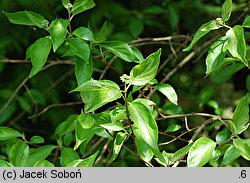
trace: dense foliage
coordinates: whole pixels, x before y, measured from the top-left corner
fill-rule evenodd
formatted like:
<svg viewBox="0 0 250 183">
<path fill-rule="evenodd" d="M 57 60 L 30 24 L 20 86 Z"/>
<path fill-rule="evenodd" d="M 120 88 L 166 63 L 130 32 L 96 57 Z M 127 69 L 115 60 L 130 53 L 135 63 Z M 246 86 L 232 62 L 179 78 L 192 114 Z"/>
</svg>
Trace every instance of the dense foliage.
<svg viewBox="0 0 250 183">
<path fill-rule="evenodd" d="M 13 2 L 2 0 L 0 6 L 3 12 L 0 16 L 2 20 L 0 38 L 0 84 L 0 166 L 65 166 L 69 167 L 94 166 L 184 166 L 192 167 L 211 166 L 249 166 L 250 154 L 249 107 L 250 76 L 249 72 L 250 64 L 249 50 L 250 4 L 247 0 L 236 1 L 226 0 L 222 2 L 218 0 L 206 2 L 199 0 L 192 1 L 184 0 L 178 2 L 170 0 L 155 1 L 151 0 L 125 1 L 103 0 L 63 0 L 25 1 L 17 0 Z"/>
</svg>

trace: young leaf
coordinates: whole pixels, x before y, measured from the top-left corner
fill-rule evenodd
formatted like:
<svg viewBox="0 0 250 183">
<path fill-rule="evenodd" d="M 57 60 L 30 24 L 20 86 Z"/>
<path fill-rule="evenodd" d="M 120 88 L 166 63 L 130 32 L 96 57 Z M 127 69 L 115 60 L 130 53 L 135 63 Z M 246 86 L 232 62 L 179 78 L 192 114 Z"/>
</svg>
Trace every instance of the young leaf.
<svg viewBox="0 0 250 183">
<path fill-rule="evenodd" d="M 36 74 L 42 69 L 46 62 L 50 51 L 52 46 L 51 40 L 47 37 L 45 37 L 37 40 L 33 45 L 31 49 L 31 53 L 30 53 L 32 65 L 33 66 L 29 76 L 30 78 L 34 76 Z"/>
<path fill-rule="evenodd" d="M 132 49 L 127 43 L 120 41 L 106 41 L 98 44 L 100 45 L 100 46 L 111 52 L 117 56 L 118 57 L 128 62 L 139 62 L 138 58 L 134 55 L 134 53 Z"/>
<path fill-rule="evenodd" d="M 95 43 L 100 43 L 106 41 L 106 38 L 108 33 L 108 29 L 107 22 L 104 22 L 104 23 L 101 28 L 98 34 L 95 38 L 95 42 L 94 40 Z"/>
<path fill-rule="evenodd" d="M 87 63 L 89 62 L 90 50 L 88 44 L 83 40 L 79 38 L 75 37 L 76 38 L 71 38 L 67 40 L 67 42 L 69 45 L 72 52 L 77 56 L 81 58 Z"/>
<path fill-rule="evenodd" d="M 40 136 L 36 136 L 38 135 L 31 137 L 30 139 L 30 143 L 35 144 L 39 144 L 44 143 L 44 138 Z"/>
<path fill-rule="evenodd" d="M 179 130 L 180 128 L 181 130 L 181 126 L 177 124 L 173 124 L 171 125 L 167 128 L 166 132 L 174 132 Z"/>
<path fill-rule="evenodd" d="M 223 157 L 221 164 L 221 166 L 231 165 L 240 155 L 240 151 L 237 149 L 236 149 L 234 145 L 231 145 L 226 151 Z"/>
<path fill-rule="evenodd" d="M 6 161 L 2 160 L 0 160 L 0 167 L 14 167 L 12 164 Z"/>
<path fill-rule="evenodd" d="M 68 164 L 67 167 L 92 167 L 96 158 L 99 153 L 99 151 L 97 151 L 97 152 L 89 157 L 88 158 L 75 160 Z"/>
<path fill-rule="evenodd" d="M 113 151 L 112 155 L 110 159 L 110 162 L 113 162 L 115 160 L 119 153 L 123 144 L 127 137 L 127 134 L 122 132 L 118 132 L 116 135 L 116 139 L 115 137 Z"/>
<path fill-rule="evenodd" d="M 94 38 L 94 36 L 92 32 L 89 28 L 84 27 L 80 27 L 76 29 L 73 33 L 73 34 L 79 38 L 80 38 L 87 41 L 92 41 L 96 40 Z"/>
<path fill-rule="evenodd" d="M 107 80 L 90 80 L 80 85 L 80 86 L 73 90 L 74 91 L 80 91 L 82 99 L 85 104 L 84 108 L 86 112 L 92 112 L 97 109 L 108 103 L 113 101 L 116 100 L 121 97 L 121 94 L 119 86 L 115 83 L 111 81 Z"/>
<path fill-rule="evenodd" d="M 76 120 L 78 116 L 79 115 L 73 114 L 75 115 L 70 115 L 67 119 L 67 120 L 63 122 L 58 125 L 55 131 L 55 135 L 63 136 L 64 135 L 68 133 L 73 131 L 75 128 L 75 127 L 77 120 Z"/>
<path fill-rule="evenodd" d="M 63 3 L 64 8 L 68 9 L 69 7 L 70 0 L 62 0 L 62 5 Z"/>
<path fill-rule="evenodd" d="M 159 63 L 160 63 L 161 49 L 150 55 L 141 63 L 135 66 L 130 72 L 130 84 L 137 85 L 144 85 L 150 82 L 155 76 L 156 75 Z"/>
<path fill-rule="evenodd" d="M 247 16 L 243 22 L 242 27 L 246 28 L 250 28 L 250 16 Z"/>
<path fill-rule="evenodd" d="M 28 11 L 25 11 L 25 12 L 27 16 L 31 21 L 32 22 L 37 26 L 40 28 L 47 27 L 49 23 L 42 15 L 32 12 Z"/>
<path fill-rule="evenodd" d="M 60 19 L 56 19 L 51 28 L 50 31 L 51 38 L 53 46 L 53 51 L 55 52 L 59 46 L 63 43 L 66 37 L 67 33 L 67 25 L 68 27 L 69 22 L 68 20 Z"/>
<path fill-rule="evenodd" d="M 244 140 L 242 139 L 237 138 L 239 139 L 235 139 L 234 138 L 233 143 L 236 148 L 237 149 L 239 150 L 242 157 L 249 161 L 250 161 L 250 140 L 248 139 L 249 140 L 245 139 Z"/>
<path fill-rule="evenodd" d="M 177 95 L 173 87 L 167 84 L 158 84 L 154 87 L 166 96 L 170 101 L 171 102 L 176 105 L 178 105 L 177 103 L 178 97 L 177 99 Z"/>
<path fill-rule="evenodd" d="M 228 18 L 230 18 L 233 7 L 233 5 L 232 0 L 225 0 L 224 4 L 223 2 L 222 11 L 222 17 L 223 21 L 226 21 L 230 19 Z"/>
<path fill-rule="evenodd" d="M 228 49 L 230 53 L 232 56 L 237 58 L 243 63 L 247 66 L 248 66 L 248 63 L 246 59 L 246 44 L 244 36 L 244 31 L 242 27 L 238 25 L 237 25 L 232 28 L 229 29 L 226 33 L 227 40 L 228 44 Z"/>
<path fill-rule="evenodd" d="M 35 26 L 39 26 L 40 28 L 44 26 L 48 25 L 48 21 L 44 19 L 45 18 L 41 15 L 37 13 L 29 11 L 20 11 L 18 12 L 11 13 L 5 12 L 3 12 L 7 17 L 10 22 L 14 24 L 23 25 Z M 35 20 L 33 18 L 34 16 L 37 20 L 38 18 L 39 23 L 35 22 Z"/>
<path fill-rule="evenodd" d="M 140 130 L 136 128 L 136 129 L 134 128 L 135 141 L 137 148 L 138 153 L 143 160 L 147 162 L 150 162 L 154 155 L 153 150 L 152 152 L 152 147 L 146 142 L 143 139 L 142 134 L 141 136 L 141 132 Z"/>
<path fill-rule="evenodd" d="M 95 4 L 93 0 L 76 0 L 73 4 L 72 11 L 73 15 L 75 15 L 87 10 L 92 8 L 96 5 Z"/>
<path fill-rule="evenodd" d="M 0 129 L 0 141 L 8 140 L 11 139 L 19 137 L 23 136 L 22 135 L 22 134 L 15 130 L 11 128 L 7 127 L 5 127 L 1 126 Z"/>
<path fill-rule="evenodd" d="M 202 25 L 195 34 L 193 39 L 189 46 L 182 51 L 187 51 L 191 50 L 195 43 L 201 38 L 209 32 L 213 30 L 219 29 L 221 26 L 218 21 L 219 20 L 212 20 Z"/>
<path fill-rule="evenodd" d="M 150 146 L 155 149 L 158 149 L 158 128 L 156 123 L 151 113 L 147 107 L 141 103 L 137 102 L 133 102 L 129 104 L 128 108 L 130 115 L 131 120 L 134 122 L 133 128 L 136 134 L 135 137 L 136 138 L 139 136 Z"/>
<path fill-rule="evenodd" d="M 27 164 L 28 167 L 32 167 L 33 166 L 39 161 L 46 158 L 46 157 L 50 155 L 52 151 L 55 147 L 56 146 L 50 145 L 44 145 L 46 146 L 42 146 L 31 150 L 29 156 Z"/>
<path fill-rule="evenodd" d="M 56 166 L 52 163 L 46 160 L 42 159 L 36 163 L 33 167 L 54 167 Z"/>
<path fill-rule="evenodd" d="M 182 148 L 175 152 L 172 158 L 172 161 L 175 162 L 179 160 L 185 156 L 186 154 L 192 146 L 192 144 L 188 144 L 188 145 Z"/>
<path fill-rule="evenodd" d="M 248 95 L 244 96 L 246 97 L 243 97 L 237 106 L 234 112 L 233 118 L 232 120 L 231 127 L 233 131 L 235 134 L 239 134 L 241 133 L 248 128 L 249 124 L 249 110 L 248 99 Z"/>
<path fill-rule="evenodd" d="M 121 131 L 124 129 L 122 127 L 114 123 L 107 123 L 105 124 L 101 124 L 100 126 L 108 130 L 115 131 Z"/>
<path fill-rule="evenodd" d="M 222 64 L 224 60 L 226 54 L 226 50 L 224 50 L 225 45 L 227 44 L 227 40 L 225 36 L 224 36 L 220 38 L 210 47 L 206 60 L 206 74 L 209 74 L 220 67 Z"/>
<path fill-rule="evenodd" d="M 9 153 L 9 155 L 10 163 L 14 165 L 16 167 L 22 167 L 27 166 L 27 162 L 29 158 L 29 147 L 25 142 L 21 141 L 17 141 L 12 147 Z"/>
<path fill-rule="evenodd" d="M 93 62 L 92 57 L 88 57 L 90 58 L 88 64 L 78 57 L 76 61 L 75 69 L 75 73 L 76 79 L 78 86 L 79 86 L 90 79 L 92 75 L 93 71 Z"/>
<path fill-rule="evenodd" d="M 190 149 L 189 154 L 188 152 L 187 162 L 187 166 L 190 167 L 201 167 L 203 166 L 211 159 L 213 150 L 215 149 L 216 143 L 212 140 L 206 137 L 202 137 L 197 140 L 196 140 Z"/>
<path fill-rule="evenodd" d="M 80 158 L 77 152 L 75 151 L 71 148 L 64 148 L 61 152 L 60 162 L 61 166 L 66 166 L 70 163 L 75 160 L 80 159 Z"/>
</svg>

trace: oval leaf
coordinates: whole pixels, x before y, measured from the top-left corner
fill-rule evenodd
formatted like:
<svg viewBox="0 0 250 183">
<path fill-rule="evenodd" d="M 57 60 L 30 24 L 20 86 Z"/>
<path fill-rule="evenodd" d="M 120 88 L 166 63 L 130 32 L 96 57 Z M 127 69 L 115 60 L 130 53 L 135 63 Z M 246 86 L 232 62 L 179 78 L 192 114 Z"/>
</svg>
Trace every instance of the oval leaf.
<svg viewBox="0 0 250 183">
<path fill-rule="evenodd" d="M 9 155 L 10 163 L 14 165 L 16 167 L 22 167 L 27 166 L 27 162 L 29 157 L 29 146 L 25 143 L 22 141 L 18 141 L 17 143 L 13 145 L 9 153 Z"/>
<path fill-rule="evenodd" d="M 28 11 L 25 11 L 25 12 L 27 16 L 31 21 L 32 22 L 37 26 L 40 28 L 47 27 L 49 23 L 42 15 L 32 12 Z"/>
<path fill-rule="evenodd" d="M 53 24 L 50 30 L 50 33 L 53 46 L 53 51 L 55 52 L 58 48 L 64 41 L 66 37 L 67 33 L 67 27 L 69 23 L 69 21 L 67 20 L 61 19 L 57 19 Z"/>
<path fill-rule="evenodd" d="M 3 167 L 14 167 L 12 164 L 6 161 L 2 160 L 0 160 L 0 165 L 1 169 Z"/>
<path fill-rule="evenodd" d="M 187 51 L 191 50 L 195 43 L 199 41 L 200 37 L 201 38 L 209 32 L 213 30 L 219 29 L 221 26 L 218 22 L 217 20 L 212 20 L 202 25 L 195 34 L 193 39 L 189 46 L 182 51 Z"/>
<path fill-rule="evenodd" d="M 73 15 L 75 15 L 87 10 L 92 8 L 96 5 L 95 4 L 93 0 L 76 0 L 73 4 L 72 11 Z"/>
<path fill-rule="evenodd" d="M 118 132 L 114 141 L 113 153 L 110 159 L 110 162 L 114 161 L 118 155 L 120 151 L 123 144 L 127 137 L 127 134 L 122 132 Z"/>
<path fill-rule="evenodd" d="M 177 95 L 173 87 L 167 84 L 159 84 L 155 86 L 155 88 L 165 95 L 169 100 L 171 102 L 176 105 L 178 105 L 177 103 L 178 99 Z"/>
<path fill-rule="evenodd" d="M 133 103 L 129 104 L 128 108 L 130 115 L 131 120 L 134 122 L 133 128 L 135 133 L 135 138 L 137 138 L 139 136 L 150 146 L 155 149 L 158 149 L 158 127 L 151 113 L 147 107 L 141 103 L 137 102 L 131 102 Z"/>
<path fill-rule="evenodd" d="M 246 59 L 246 44 L 244 36 L 244 31 L 242 27 L 238 25 L 237 25 L 232 28 L 231 28 L 226 32 L 226 36 L 228 41 L 228 49 L 230 53 L 233 57 L 237 58 L 243 63 L 247 66 L 248 66 L 248 63 Z"/>
<path fill-rule="evenodd" d="M 12 139 L 17 137 L 21 137 L 22 135 L 22 134 L 15 130 L 11 128 L 7 127 L 0 127 L 0 141 Z"/>
<path fill-rule="evenodd" d="M 239 139 L 234 139 L 233 143 L 237 150 L 238 149 L 240 152 L 241 156 L 245 158 L 246 160 L 250 161 L 250 140 L 248 139 L 249 140 L 245 139 L 246 140 L 241 139 L 237 138 Z"/>
<path fill-rule="evenodd" d="M 39 144 L 44 143 L 44 138 L 40 136 L 33 136 L 32 138 L 31 136 L 30 142 L 33 144 Z"/>
<path fill-rule="evenodd" d="M 86 112 L 91 112 L 101 107 L 106 104 L 115 100 L 116 100 L 121 97 L 121 94 L 119 86 L 115 83 L 111 81 L 107 80 L 89 80 L 91 81 L 87 81 L 72 91 L 80 91 L 82 99 L 85 104 L 84 108 Z"/>
<path fill-rule="evenodd" d="M 33 166 L 36 167 L 54 167 L 56 166 L 52 163 L 46 160 L 43 159 L 39 161 Z"/>
<path fill-rule="evenodd" d="M 222 11 L 222 17 L 223 21 L 226 21 L 230 19 L 228 18 L 230 18 L 233 7 L 233 5 L 232 0 L 225 0 L 224 4 L 223 2 Z"/>
<path fill-rule="evenodd" d="M 44 145 L 46 146 L 42 146 L 31 150 L 29 156 L 28 163 L 27 161 L 27 166 L 31 167 L 35 165 L 38 162 L 43 159 L 44 159 L 51 154 L 52 150 L 56 147 L 52 145 Z"/>
<path fill-rule="evenodd" d="M 231 145 L 226 151 L 223 157 L 222 161 L 221 166 L 231 165 L 240 155 L 240 151 L 237 149 L 236 149 L 234 145 Z"/>
<path fill-rule="evenodd" d="M 87 41 L 94 41 L 94 36 L 91 30 L 85 27 L 80 27 L 76 29 L 73 33 L 73 34 L 79 38 L 80 38 Z"/>
<path fill-rule="evenodd" d="M 92 167 L 97 156 L 99 152 L 98 150 L 96 153 L 87 158 L 83 159 L 79 159 L 72 162 L 67 165 L 67 167 Z"/>
<path fill-rule="evenodd" d="M 67 40 L 68 45 L 69 43 L 70 49 L 76 56 L 77 56 L 81 58 L 87 63 L 89 62 L 90 51 L 89 48 L 88 44 L 83 40 L 79 38 L 71 38 Z"/>
<path fill-rule="evenodd" d="M 93 62 L 92 57 L 88 57 L 90 58 L 88 62 L 89 63 L 84 62 L 84 60 L 82 60 L 82 59 L 78 57 L 76 61 L 75 70 L 75 74 L 78 86 L 79 86 L 90 79 L 92 75 L 93 71 Z"/>
<path fill-rule="evenodd" d="M 51 40 L 47 37 L 43 37 L 45 38 L 41 38 L 36 41 L 31 48 L 31 53 L 30 53 L 32 65 L 33 66 L 29 76 L 30 77 L 34 76 L 36 74 L 42 69 L 46 62 L 50 51 L 52 46 Z"/>
<path fill-rule="evenodd" d="M 241 133 L 248 128 L 249 124 L 249 110 L 248 99 L 248 95 L 244 96 L 246 97 L 243 97 L 237 106 L 234 112 L 233 118 L 232 120 L 231 127 L 233 131 L 235 134 L 239 134 Z"/>
<path fill-rule="evenodd" d="M 243 22 L 242 26 L 245 28 L 250 28 L 250 16 L 247 16 Z"/>
<path fill-rule="evenodd" d="M 150 55 L 141 63 L 133 68 L 130 73 L 130 84 L 135 85 L 144 85 L 148 83 L 152 80 L 153 80 L 157 72 L 159 63 L 160 63 L 161 49 Z"/>
<path fill-rule="evenodd" d="M 76 160 L 80 158 L 77 152 L 75 151 L 71 148 L 64 148 L 61 152 L 60 162 L 61 166 L 66 166 L 73 161 Z"/>
<path fill-rule="evenodd" d="M 203 166 L 211 159 L 213 150 L 215 149 L 216 143 L 212 140 L 206 137 L 202 137 L 197 140 L 196 140 L 190 149 L 189 154 L 188 152 L 187 162 L 187 166 L 190 167 L 201 167 Z"/>
</svg>

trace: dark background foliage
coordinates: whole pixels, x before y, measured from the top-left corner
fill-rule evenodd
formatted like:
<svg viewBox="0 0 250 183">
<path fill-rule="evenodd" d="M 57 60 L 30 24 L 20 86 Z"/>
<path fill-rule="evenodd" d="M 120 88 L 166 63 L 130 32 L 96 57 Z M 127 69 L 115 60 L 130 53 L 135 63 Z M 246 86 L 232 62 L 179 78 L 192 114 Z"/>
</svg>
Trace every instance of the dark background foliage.
<svg viewBox="0 0 250 183">
<path fill-rule="evenodd" d="M 195 0 L 181 0 L 177 1 L 169 0 L 131 0 L 127 1 L 119 0 L 95 0 L 96 6 L 92 9 L 76 16 L 72 23 L 73 28 L 90 25 L 93 30 L 97 32 L 105 21 L 107 21 L 109 30 L 108 38 L 114 40 L 122 40 L 128 42 L 142 38 L 166 37 L 172 35 L 189 35 L 189 39 L 177 39 L 172 42 L 162 41 L 136 45 L 146 57 L 160 47 L 163 49 L 162 64 L 168 59 L 169 60 L 165 67 L 161 69 L 157 77 L 158 82 L 162 79 L 177 66 L 187 54 L 181 51 L 188 43 L 201 24 L 209 20 L 220 16 L 222 0 L 209 1 Z M 78 94 L 68 92 L 76 87 L 73 65 L 58 65 L 41 72 L 29 80 L 25 86 L 17 94 L 14 99 L 0 116 L 0 125 L 5 125 L 25 132 L 26 136 L 40 135 L 44 137 L 46 143 L 55 143 L 53 134 L 56 126 L 70 115 L 80 113 L 83 105 L 71 105 L 67 106 L 63 104 L 80 101 Z M 208 46 L 203 49 L 189 62 L 175 73 L 168 81 L 175 89 L 179 98 L 179 105 L 175 106 L 167 101 L 160 93 L 155 93 L 152 97 L 160 109 L 167 114 L 176 114 L 196 112 L 202 112 L 228 116 L 232 114 L 238 99 L 250 91 L 250 77 L 249 70 L 241 67 L 233 67 L 222 70 L 206 77 L 205 72 L 205 58 Z M 45 31 L 36 28 L 11 24 L 4 15 L 0 12 L 0 58 L 4 61 L 0 61 L 0 108 L 2 108 L 14 91 L 29 74 L 32 65 L 25 61 L 25 53 L 30 44 L 42 35 L 46 35 Z M 1 11 L 12 12 L 26 10 L 34 11 L 41 14 L 50 21 L 57 17 L 67 18 L 67 12 L 63 7 L 60 0 L 0 0 L 0 7 Z M 247 5 L 247 0 L 234 1 L 235 7 L 230 24 L 240 24 L 249 9 Z M 115 166 L 138 166 L 139 160 L 125 151 L 121 151 L 120 159 L 111 165 Z M 159 131 L 165 131 L 169 124 L 178 124 L 183 125 L 183 120 L 173 119 L 159 121 Z M 133 65 L 118 60 L 113 63 L 114 67 L 125 73 L 129 72 Z M 110 68 L 104 78 L 119 82 L 119 75 Z M 184 145 L 178 141 L 162 148 L 170 152 Z M 95 62 L 95 71 L 93 77 L 98 78 L 105 65 Z M 191 126 L 204 121 L 203 117 L 193 117 L 189 119 Z M 209 42 L 216 34 L 209 34 L 208 37 L 202 39 L 198 44 L 200 46 Z M 38 113 L 52 104 L 62 104 L 61 106 L 53 107 L 38 116 L 32 114 Z M 209 127 L 203 132 L 212 137 L 216 132 L 213 128 L 211 132 Z M 55 54 L 51 54 L 48 60 L 65 59 Z M 171 137 L 160 136 L 160 141 L 171 140 Z M 243 134 L 245 138 L 250 138 L 249 130 Z M 242 166 L 248 163 L 242 159 Z M 10 63 L 18 59 L 20 63 Z"/>
</svg>

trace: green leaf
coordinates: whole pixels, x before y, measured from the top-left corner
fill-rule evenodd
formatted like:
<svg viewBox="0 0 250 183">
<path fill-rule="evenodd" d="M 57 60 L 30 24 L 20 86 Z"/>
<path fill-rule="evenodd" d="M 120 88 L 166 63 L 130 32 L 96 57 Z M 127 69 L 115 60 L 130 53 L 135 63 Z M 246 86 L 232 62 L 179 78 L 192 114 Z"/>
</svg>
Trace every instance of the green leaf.
<svg viewBox="0 0 250 183">
<path fill-rule="evenodd" d="M 44 143 L 44 138 L 40 136 L 34 136 L 30 138 L 30 142 L 33 144 L 39 144 Z"/>
<path fill-rule="evenodd" d="M 134 123 L 133 127 L 135 135 L 135 138 L 140 137 L 150 146 L 155 149 L 158 149 L 158 128 L 156 122 L 153 117 L 151 113 L 147 107 L 141 103 L 137 102 L 133 102 L 129 104 L 128 108 L 130 115 L 130 116 L 131 119 Z"/>
<path fill-rule="evenodd" d="M 0 160 L 0 167 L 14 167 L 12 164 L 6 161 L 2 160 Z"/>
<path fill-rule="evenodd" d="M 77 152 L 75 151 L 71 148 L 64 148 L 61 152 L 60 163 L 62 167 L 63 165 L 63 167 L 68 165 L 70 163 L 75 160 L 80 159 L 80 158 Z"/>
<path fill-rule="evenodd" d="M 230 17 L 232 12 L 233 6 L 232 0 L 225 0 L 224 4 L 223 2 L 222 11 L 222 17 L 223 21 L 225 21 L 229 20 Z"/>
<path fill-rule="evenodd" d="M 219 29 L 221 26 L 218 21 L 219 20 L 212 20 L 202 25 L 195 34 L 193 39 L 189 46 L 182 51 L 187 51 L 191 50 L 195 43 L 199 41 L 199 39 L 200 39 L 204 36 L 209 32 L 213 30 Z"/>
<path fill-rule="evenodd" d="M 22 135 L 22 134 L 15 130 L 11 128 L 7 127 L 0 126 L 0 141 L 8 140 L 11 139 L 19 137 L 23 136 Z"/>
<path fill-rule="evenodd" d="M 42 146 L 31 150 L 29 156 L 29 158 L 27 164 L 28 167 L 32 167 L 33 166 L 38 162 L 43 159 L 44 159 L 51 154 L 52 150 L 56 147 L 53 145 L 44 145 L 46 146 Z"/>
<path fill-rule="evenodd" d="M 51 40 L 47 37 L 45 37 L 37 40 L 33 45 L 31 49 L 31 53 L 30 53 L 32 65 L 32 69 L 29 76 L 30 78 L 34 76 L 36 74 L 42 69 L 46 62 L 50 51 L 52 46 Z"/>
<path fill-rule="evenodd" d="M 75 15 L 85 11 L 94 7 L 95 5 L 94 1 L 92 0 L 76 0 L 73 4 L 72 11 L 73 15 Z"/>
<path fill-rule="evenodd" d="M 104 23 L 101 28 L 97 36 L 96 37 L 94 42 L 96 43 L 100 43 L 106 41 L 106 38 L 108 33 L 108 29 L 107 22 L 104 22 Z"/>
<path fill-rule="evenodd" d="M 31 21 L 33 23 L 40 28 L 47 27 L 48 27 L 49 22 L 41 15 L 33 12 L 27 11 L 25 11 L 25 12 L 27 16 Z"/>
<path fill-rule="evenodd" d="M 156 75 L 159 63 L 160 63 L 161 49 L 150 55 L 141 63 L 135 66 L 130 72 L 130 84 L 137 85 L 144 85 L 150 82 L 155 76 Z"/>
<path fill-rule="evenodd" d="M 226 151 L 223 157 L 222 161 L 221 166 L 231 165 L 240 155 L 240 151 L 237 149 L 236 149 L 234 145 L 231 145 Z"/>
<path fill-rule="evenodd" d="M 246 130 L 247 129 L 249 125 L 248 120 L 249 122 L 249 111 L 248 98 L 248 94 L 244 97 L 243 97 L 237 106 L 234 112 L 233 119 L 232 118 L 231 128 L 235 134 L 239 134 Z"/>
<path fill-rule="evenodd" d="M 34 166 L 35 167 L 54 167 L 56 166 L 52 163 L 46 160 L 42 159 L 41 160 L 37 162 Z"/>
<path fill-rule="evenodd" d="M 174 132 L 179 130 L 180 128 L 181 130 L 181 126 L 177 124 L 173 124 L 171 125 L 167 128 L 166 132 Z"/>
<path fill-rule="evenodd" d="M 58 48 L 64 41 L 67 35 L 67 26 L 69 25 L 69 21 L 68 20 L 60 19 L 56 19 L 51 28 L 50 31 L 51 38 L 53 46 L 53 50 L 55 53 Z"/>
<path fill-rule="evenodd" d="M 190 167 L 201 167 L 203 166 L 211 159 L 213 150 L 215 149 L 216 143 L 212 140 L 206 137 L 202 137 L 197 140 L 196 140 L 190 149 L 189 154 L 188 152 L 187 162 L 187 166 Z"/>
<path fill-rule="evenodd" d="M 22 167 L 27 166 L 27 162 L 29 158 L 29 146 L 25 143 L 22 141 L 17 141 L 12 147 L 9 153 L 9 155 L 10 163 L 14 165 L 16 167 Z"/>
<path fill-rule="evenodd" d="M 25 111 L 29 113 L 33 112 L 32 111 L 32 109 L 28 101 L 23 97 L 18 97 L 17 99 L 21 108 Z"/>
<path fill-rule="evenodd" d="M 219 145 L 224 143 L 229 139 L 231 134 L 229 130 L 226 128 L 224 128 L 224 129 L 217 133 L 215 138 L 217 143 L 219 144 Z"/>
<path fill-rule="evenodd" d="M 99 152 L 98 150 L 96 153 L 87 158 L 83 159 L 79 159 L 72 162 L 67 165 L 67 167 L 92 167 L 97 156 Z"/>
<path fill-rule="evenodd" d="M 104 41 L 106 42 L 99 43 L 99 45 L 112 53 L 118 57 L 128 62 L 140 62 L 136 56 L 135 56 L 134 52 L 130 46 L 126 43 L 121 41 Z"/>
<path fill-rule="evenodd" d="M 176 105 L 178 105 L 177 103 L 178 99 L 177 95 L 173 87 L 167 84 L 158 84 L 154 87 L 166 96 L 169 100 L 171 102 Z"/>
<path fill-rule="evenodd" d="M 127 138 L 127 134 L 122 132 L 118 132 L 116 135 L 116 137 L 114 141 L 114 144 L 113 151 L 112 155 L 110 159 L 110 162 L 113 162 L 115 160 L 119 153 L 124 142 Z"/>
<path fill-rule="evenodd" d="M 107 123 L 105 124 L 101 124 L 100 126 L 108 130 L 115 131 L 120 131 L 124 130 L 121 126 L 114 123 Z"/>
<path fill-rule="evenodd" d="M 227 40 L 228 44 L 228 49 L 230 53 L 233 57 L 237 58 L 243 63 L 247 66 L 248 66 L 248 63 L 246 59 L 246 44 L 244 36 L 244 31 L 242 27 L 238 25 L 237 25 L 232 28 L 229 29 L 226 33 Z"/>
<path fill-rule="evenodd" d="M 94 133 L 95 125 L 95 120 L 90 114 L 86 114 L 82 113 L 84 114 L 80 114 L 77 119 L 77 125 L 76 123 L 75 131 L 77 139 L 89 142 L 89 140 L 93 137 Z"/>
<path fill-rule="evenodd" d="M 10 22 L 14 24 L 23 25 L 35 26 L 39 26 L 40 28 L 46 25 L 48 25 L 48 21 L 44 19 L 45 18 L 41 15 L 40 14 L 29 11 L 20 11 L 18 12 L 11 13 L 5 12 L 3 12 L 7 17 Z M 34 20 L 35 19 L 36 19 L 40 22 L 39 23 Z"/>
<path fill-rule="evenodd" d="M 85 104 L 84 108 L 86 112 L 92 112 L 97 109 L 108 103 L 118 99 L 121 97 L 121 94 L 119 86 L 115 83 L 111 81 L 107 80 L 89 80 L 82 84 L 78 87 L 72 91 L 80 91 L 82 99 Z"/>
<path fill-rule="evenodd" d="M 62 136 L 70 132 L 72 132 L 75 128 L 75 126 L 77 122 L 76 118 L 77 120 L 78 115 L 74 114 L 75 115 L 70 115 L 67 119 L 67 120 L 63 122 L 58 125 L 55 131 L 55 135 L 57 135 Z"/>
<path fill-rule="evenodd" d="M 92 41 L 96 40 L 94 38 L 94 36 L 92 32 L 89 28 L 84 27 L 80 27 L 76 29 L 73 33 L 73 34 L 79 38 L 80 38 L 87 41 Z"/>
<path fill-rule="evenodd" d="M 64 8 L 69 9 L 70 0 L 62 0 L 62 5 L 63 3 Z"/>
<path fill-rule="evenodd" d="M 130 21 L 128 25 L 128 27 L 130 31 L 134 38 L 138 37 L 142 32 L 144 28 L 143 20 L 140 19 L 135 17 L 131 17 Z"/>
<path fill-rule="evenodd" d="M 193 144 L 191 143 L 175 152 L 172 158 L 172 161 L 175 162 L 179 160 L 185 156 L 188 151 L 189 151 Z"/>
<path fill-rule="evenodd" d="M 250 140 L 248 139 L 243 139 L 245 140 L 241 139 L 238 138 L 233 140 L 233 145 L 234 143 L 235 148 L 239 150 L 242 157 L 249 161 L 250 161 Z"/>
<path fill-rule="evenodd" d="M 242 27 L 246 28 L 250 28 L 250 16 L 247 16 L 243 22 Z"/>
<path fill-rule="evenodd" d="M 85 41 L 81 39 L 76 37 L 77 38 L 71 38 L 67 40 L 67 42 L 69 45 L 72 52 L 77 56 L 81 58 L 87 63 L 89 62 L 90 52 L 89 46 L 88 45 Z"/>
<path fill-rule="evenodd" d="M 227 40 L 225 36 L 224 36 L 220 38 L 210 47 L 206 60 L 206 74 L 209 74 L 220 67 L 223 63 L 226 54 L 226 50 L 224 50 L 225 45 L 227 44 Z"/>
<path fill-rule="evenodd" d="M 76 61 L 75 70 L 75 74 L 78 86 L 79 86 L 90 79 L 92 75 L 93 71 L 93 62 L 92 57 L 88 57 L 90 58 L 88 62 L 89 63 L 84 62 L 84 60 L 83 60 L 78 57 Z"/>
</svg>

